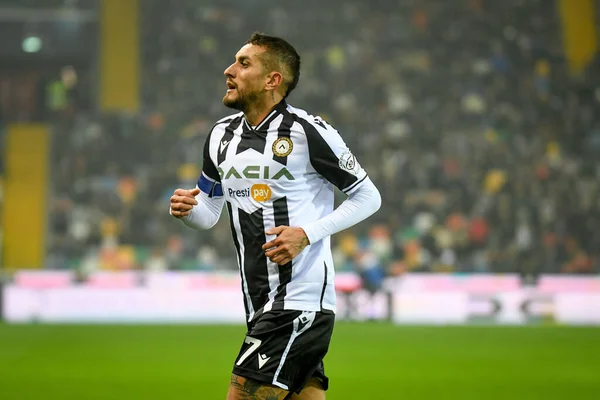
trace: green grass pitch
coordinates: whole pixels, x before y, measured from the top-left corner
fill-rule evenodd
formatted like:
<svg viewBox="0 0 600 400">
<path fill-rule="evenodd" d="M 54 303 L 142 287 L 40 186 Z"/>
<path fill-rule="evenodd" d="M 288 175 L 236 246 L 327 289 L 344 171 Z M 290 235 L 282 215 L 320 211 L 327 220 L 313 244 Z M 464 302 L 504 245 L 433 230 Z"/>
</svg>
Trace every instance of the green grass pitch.
<svg viewBox="0 0 600 400">
<path fill-rule="evenodd" d="M 339 322 L 336 327 L 330 351 L 325 360 L 326 370 L 332 381 L 327 400 L 432 399 L 578 399 L 600 399 L 600 329 L 569 327 L 400 327 L 389 324 L 363 324 Z M 131 399 L 156 400 L 175 399 L 224 400 L 232 365 L 245 333 L 243 326 L 184 326 L 6 325 L 0 324 L 0 400 L 62 400 Z"/>
</svg>

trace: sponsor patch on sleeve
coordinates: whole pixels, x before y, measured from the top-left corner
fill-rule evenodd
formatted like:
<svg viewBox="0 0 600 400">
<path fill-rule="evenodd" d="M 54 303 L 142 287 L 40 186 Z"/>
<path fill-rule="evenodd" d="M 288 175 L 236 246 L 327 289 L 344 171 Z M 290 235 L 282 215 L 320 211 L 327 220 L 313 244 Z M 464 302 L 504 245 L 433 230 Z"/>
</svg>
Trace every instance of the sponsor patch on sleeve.
<svg viewBox="0 0 600 400">
<path fill-rule="evenodd" d="M 353 154 L 348 150 L 342 153 L 339 158 L 339 167 L 344 170 L 354 175 L 358 175 L 361 167 Z"/>
</svg>

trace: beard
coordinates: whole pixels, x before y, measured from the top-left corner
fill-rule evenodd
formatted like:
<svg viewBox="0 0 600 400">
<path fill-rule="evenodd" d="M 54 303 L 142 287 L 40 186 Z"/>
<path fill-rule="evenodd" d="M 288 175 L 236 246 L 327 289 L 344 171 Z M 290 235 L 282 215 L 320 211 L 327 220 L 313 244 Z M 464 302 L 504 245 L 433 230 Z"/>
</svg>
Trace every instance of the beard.
<svg viewBox="0 0 600 400">
<path fill-rule="evenodd" d="M 259 92 L 250 92 L 242 91 L 236 88 L 235 91 L 236 96 L 234 98 L 230 98 L 228 92 L 223 98 L 223 103 L 226 107 L 234 109 L 245 112 L 251 108 L 258 102 L 259 96 Z"/>
</svg>

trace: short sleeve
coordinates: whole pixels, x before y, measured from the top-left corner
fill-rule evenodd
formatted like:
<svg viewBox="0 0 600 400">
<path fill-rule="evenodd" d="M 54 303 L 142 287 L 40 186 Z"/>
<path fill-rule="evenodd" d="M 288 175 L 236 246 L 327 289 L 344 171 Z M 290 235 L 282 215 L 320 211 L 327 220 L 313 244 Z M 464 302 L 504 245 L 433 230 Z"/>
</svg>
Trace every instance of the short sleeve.
<svg viewBox="0 0 600 400">
<path fill-rule="evenodd" d="M 350 192 L 366 179 L 367 173 L 361 166 L 340 135 L 335 129 L 318 117 L 314 117 L 314 122 L 302 118 L 298 121 L 302 126 L 305 132 L 307 138 L 310 160 L 313 167 L 317 172 L 339 189 L 346 193 Z"/>
</svg>

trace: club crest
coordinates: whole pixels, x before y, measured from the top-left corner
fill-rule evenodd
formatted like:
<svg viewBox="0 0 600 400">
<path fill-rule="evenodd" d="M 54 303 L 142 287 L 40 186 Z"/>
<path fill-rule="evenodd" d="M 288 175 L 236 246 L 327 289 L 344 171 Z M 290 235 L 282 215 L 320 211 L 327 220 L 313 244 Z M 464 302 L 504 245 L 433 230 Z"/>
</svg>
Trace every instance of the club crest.
<svg viewBox="0 0 600 400">
<path fill-rule="evenodd" d="M 273 143 L 272 150 L 275 155 L 281 157 L 286 157 L 292 152 L 293 148 L 293 144 L 290 138 L 284 137 L 279 138 Z"/>
</svg>

